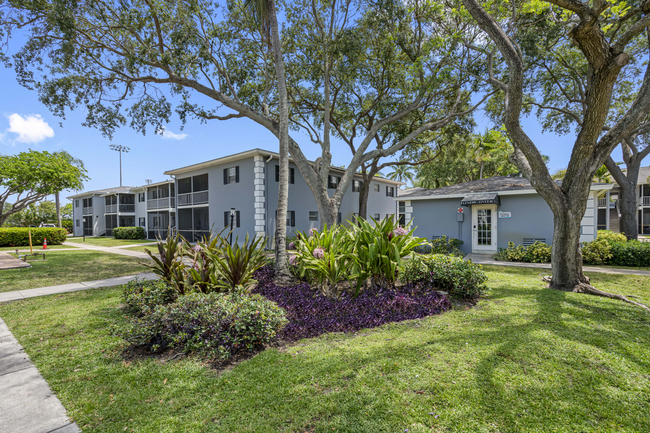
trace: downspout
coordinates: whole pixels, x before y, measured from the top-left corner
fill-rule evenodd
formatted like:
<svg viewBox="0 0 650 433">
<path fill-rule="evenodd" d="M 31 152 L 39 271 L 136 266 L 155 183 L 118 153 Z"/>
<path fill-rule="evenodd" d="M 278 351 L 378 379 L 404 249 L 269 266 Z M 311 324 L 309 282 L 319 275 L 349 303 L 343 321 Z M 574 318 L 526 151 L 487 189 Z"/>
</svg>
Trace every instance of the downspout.
<svg viewBox="0 0 650 433">
<path fill-rule="evenodd" d="M 265 222 L 264 226 L 265 228 L 265 232 L 267 235 L 267 242 L 266 249 L 270 251 L 270 236 L 268 236 L 268 221 L 269 217 L 268 212 L 268 171 L 267 166 L 269 162 L 273 159 L 273 155 L 269 155 L 268 159 L 265 162 L 264 170 L 265 178 L 265 185 L 264 194 L 265 202 L 264 200 L 265 206 Z"/>
<path fill-rule="evenodd" d="M 178 208 L 177 191 L 178 191 L 177 180 L 175 176 L 173 175 L 169 175 L 174 181 L 174 210 L 175 216 L 174 221 L 174 225 L 172 228 L 171 223 L 171 214 L 170 217 L 170 227 L 168 231 L 168 232 L 172 231 L 174 232 L 169 234 L 175 234 L 175 232 L 177 232 L 176 226 L 178 225 L 178 220 L 179 216 L 178 212 Z M 168 187 L 169 189 L 169 184 Z M 171 193 L 170 196 L 171 198 Z"/>
</svg>

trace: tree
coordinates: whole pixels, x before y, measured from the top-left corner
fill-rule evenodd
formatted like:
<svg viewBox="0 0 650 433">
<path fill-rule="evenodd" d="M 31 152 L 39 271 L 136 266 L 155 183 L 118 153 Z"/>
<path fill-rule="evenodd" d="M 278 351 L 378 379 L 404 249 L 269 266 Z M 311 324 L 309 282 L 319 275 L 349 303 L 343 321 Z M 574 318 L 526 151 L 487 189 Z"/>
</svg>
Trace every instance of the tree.
<svg viewBox="0 0 650 433">
<path fill-rule="evenodd" d="M 579 0 L 551 0 L 547 3 L 504 4 L 491 8 L 490 14 L 475 0 L 463 0 L 464 6 L 487 36 L 484 44 L 472 46 L 485 55 L 488 68 L 486 78 L 500 93 L 503 103 L 503 122 L 515 149 L 514 156 L 519 168 L 549 205 L 554 215 L 551 288 L 618 298 L 624 298 L 595 289 L 582 271 L 582 257 L 580 245 L 580 224 L 585 211 L 593 176 L 617 145 L 639 127 L 650 109 L 650 68 L 646 72 L 632 103 L 605 132 L 615 84 L 625 67 L 633 58 L 623 50 L 635 42 L 647 46 L 644 40 L 650 20 L 650 3 L 635 2 L 615 5 L 599 1 L 587 4 Z M 557 68 L 563 67 L 569 76 L 573 73 L 570 64 L 565 67 L 562 59 L 569 55 L 585 59 L 586 88 L 577 82 L 573 87 L 574 93 L 563 94 L 560 89 L 553 103 L 558 110 L 575 99 L 585 108 L 578 118 L 577 135 L 565 177 L 560 186 L 553 180 L 536 145 L 519 124 L 525 110 L 524 99 L 537 102 L 535 88 L 539 75 L 548 72 L 542 59 L 553 60 Z"/>
<path fill-rule="evenodd" d="M 592 181 L 599 183 L 612 183 L 612 178 L 611 180 L 610 174 L 606 166 L 604 165 L 598 169 L 594 174 Z M 566 173 L 566 169 L 558 169 L 553 175 L 552 173 L 552 178 L 556 180 L 560 180 L 565 178 Z"/>
<path fill-rule="evenodd" d="M 67 204 L 60 208 L 60 215 L 62 219 L 71 221 L 73 218 L 73 208 L 72 203 L 67 203 Z"/>
<path fill-rule="evenodd" d="M 71 164 L 81 168 L 85 169 L 84 165 L 82 160 L 75 158 L 66 151 L 62 150 L 53 153 L 60 155 L 68 160 Z M 56 191 L 54 194 L 55 196 L 55 202 L 57 219 L 57 225 L 60 229 L 62 226 L 62 219 L 60 203 L 60 191 Z M 82 186 L 76 190 L 80 190 L 84 188 Z M 72 214 L 71 212 L 69 219 L 72 219 Z"/>
<path fill-rule="evenodd" d="M 38 90 L 42 101 L 57 115 L 83 104 L 87 110 L 86 125 L 99 128 L 107 136 L 130 119 L 130 125 L 143 133 L 150 124 L 158 131 L 171 116 L 172 108 L 160 86 L 164 86 L 182 101 L 176 108 L 183 121 L 192 116 L 204 121 L 248 117 L 279 138 L 282 133 L 276 64 L 256 26 L 251 24 L 241 3 L 233 0 L 223 12 L 204 2 L 148 3 L 134 9 L 134 5 L 113 1 L 73 2 L 11 3 L 2 12 L 3 33 L 10 36 L 19 28 L 29 33 L 28 41 L 13 57 L 20 84 Z M 287 70 L 291 128 L 317 132 L 311 139 L 322 147 L 317 165 L 309 163 L 295 137 L 288 136 L 290 153 L 314 195 L 323 223 L 334 224 L 341 200 L 359 166 L 376 158 L 394 155 L 419 135 L 468 113 L 458 108 L 467 105 L 476 81 L 470 72 L 458 73 L 455 65 L 471 62 L 471 53 L 445 32 L 457 31 L 457 23 L 448 20 L 443 9 L 417 4 L 412 8 L 399 2 L 365 3 L 321 3 L 305 1 L 287 12 L 287 29 L 283 39 Z M 331 131 L 364 132 L 332 197 L 328 195 Z M 381 133 L 408 118 L 410 131 L 399 140 L 389 140 L 385 147 L 371 145 Z M 380 63 L 386 59 L 397 65 L 395 77 L 380 74 Z M 353 113 L 362 124 L 355 129 L 352 115 L 337 122 L 336 111 Z M 370 83 L 380 92 L 365 90 Z M 304 113 L 310 122 L 302 122 Z"/>
<path fill-rule="evenodd" d="M 20 211 L 54 193 L 66 189 L 80 189 L 83 181 L 88 179 L 85 168 L 74 165 L 63 155 L 29 150 L 16 155 L 6 156 L 0 156 L 0 202 L 3 212 L 0 216 L 0 225 L 4 224 L 8 217 Z M 5 204 L 11 204 L 10 208 L 6 208 Z M 13 203 L 8 202 L 11 198 Z"/>
<path fill-rule="evenodd" d="M 31 204 L 26 208 L 19 212 L 12 214 L 5 222 L 8 226 L 21 227 L 37 227 L 43 223 L 55 223 L 57 216 L 55 203 L 52 201 L 44 200 L 39 202 Z"/>
<path fill-rule="evenodd" d="M 398 165 L 394 167 L 394 171 L 387 174 L 386 177 L 389 179 L 395 180 L 401 182 L 406 182 L 408 181 L 413 182 L 414 178 L 413 179 L 413 174 L 412 168 L 406 165 Z"/>
</svg>

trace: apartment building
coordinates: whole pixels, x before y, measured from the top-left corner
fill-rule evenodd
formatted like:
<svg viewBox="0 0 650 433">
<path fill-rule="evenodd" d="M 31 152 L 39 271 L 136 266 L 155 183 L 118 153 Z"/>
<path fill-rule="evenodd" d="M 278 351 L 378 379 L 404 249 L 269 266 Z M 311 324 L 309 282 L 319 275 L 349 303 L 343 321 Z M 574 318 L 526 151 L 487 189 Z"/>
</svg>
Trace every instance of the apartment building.
<svg viewBox="0 0 650 433">
<path fill-rule="evenodd" d="M 113 228 L 121 226 L 143 226 L 149 239 L 166 236 L 168 228 L 173 228 L 190 241 L 198 240 L 211 229 L 220 230 L 233 224 L 233 237 L 243 238 L 246 234 L 272 237 L 276 219 L 279 177 L 279 154 L 261 149 L 255 149 L 164 172 L 172 179 L 137 187 L 122 187 L 80 193 L 69 197 L 73 202 L 74 236 L 111 236 Z M 288 234 L 320 226 L 320 218 L 313 194 L 294 163 L 290 161 L 289 203 L 287 221 Z M 378 219 L 396 215 L 397 204 L 393 199 L 403 183 L 376 177 L 372 182 L 368 202 L 368 215 Z M 358 211 L 358 201 L 362 180 L 361 176 L 356 176 L 342 199 L 338 220 L 342 223 L 353 220 Z M 332 166 L 330 172 L 329 185 L 332 194 L 340 181 L 343 170 Z"/>
</svg>

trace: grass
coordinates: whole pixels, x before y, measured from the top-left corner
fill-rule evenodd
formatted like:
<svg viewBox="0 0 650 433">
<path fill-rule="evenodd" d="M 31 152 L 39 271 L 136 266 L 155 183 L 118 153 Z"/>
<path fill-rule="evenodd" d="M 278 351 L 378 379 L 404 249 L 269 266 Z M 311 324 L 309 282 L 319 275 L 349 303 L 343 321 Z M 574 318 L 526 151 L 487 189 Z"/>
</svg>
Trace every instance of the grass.
<svg viewBox="0 0 650 433">
<path fill-rule="evenodd" d="M 388 325 L 353 335 L 330 334 L 282 349 L 269 349 L 227 371 L 215 372 L 191 357 L 165 363 L 159 358 L 128 359 L 122 355 L 123 343 L 109 331 L 109 325 L 123 323 L 118 289 L 102 289 L 33 299 L 0 305 L 0 313 L 75 421 L 86 432 L 307 432 L 530 432 L 650 432 L 650 350 L 650 315 L 635 307 L 619 302 L 586 295 L 558 292 L 543 288 L 538 270 L 486 266 L 492 291 L 473 309 L 460 309 L 426 319 Z M 599 288 L 650 299 L 650 279 L 646 277 L 594 274 L 591 279 Z"/>
<path fill-rule="evenodd" d="M 4 251 L 13 252 L 17 249 L 22 252 L 25 251 L 29 251 L 29 246 L 22 246 L 18 247 L 0 247 L 0 251 Z M 48 244 L 46 252 L 48 250 L 72 248 L 76 248 L 74 246 L 54 245 L 50 245 Z M 42 245 L 33 245 L 33 250 L 35 251 L 42 252 L 43 250 Z"/>
<path fill-rule="evenodd" d="M 157 252 L 158 250 L 156 246 L 155 247 L 155 242 L 154 244 L 145 246 L 140 246 L 124 248 L 124 249 L 132 251 L 135 251 L 144 252 L 146 248 L 153 252 Z"/>
<path fill-rule="evenodd" d="M 86 237 L 85 243 L 82 237 L 69 237 L 66 242 L 81 244 L 81 245 L 85 244 L 97 246 L 110 247 L 129 245 L 137 244 L 150 243 L 155 243 L 155 241 L 151 241 L 144 239 L 140 240 L 120 239 L 116 239 L 112 237 Z"/>
<path fill-rule="evenodd" d="M 148 261 L 115 254 L 96 251 L 80 250 L 78 251 L 54 251 L 46 254 L 46 260 L 37 259 L 27 260 L 33 267 L 25 268 L 4 270 L 0 271 L 0 292 L 6 292 L 41 287 L 71 283 L 96 280 L 126 275 L 130 275 L 149 271 L 142 264 Z"/>
</svg>

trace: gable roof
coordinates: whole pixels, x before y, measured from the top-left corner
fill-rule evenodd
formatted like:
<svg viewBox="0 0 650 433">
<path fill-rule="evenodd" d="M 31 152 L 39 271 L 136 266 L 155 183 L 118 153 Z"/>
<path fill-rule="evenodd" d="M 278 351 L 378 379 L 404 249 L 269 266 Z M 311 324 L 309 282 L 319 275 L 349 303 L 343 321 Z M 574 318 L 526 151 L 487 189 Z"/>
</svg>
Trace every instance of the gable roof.
<svg viewBox="0 0 650 433">
<path fill-rule="evenodd" d="M 123 186 L 121 187 L 117 187 L 102 189 L 101 190 L 87 191 L 67 197 L 68 199 L 72 199 L 76 198 L 83 197 L 90 195 L 103 195 L 121 193 L 129 193 L 133 189 L 139 187 Z"/>
<path fill-rule="evenodd" d="M 453 198 L 458 197 L 462 198 L 469 194 L 484 193 L 498 193 L 502 195 L 531 194 L 537 193 L 530 183 L 528 179 L 521 177 L 512 177 L 498 176 L 477 180 L 471 181 L 434 189 L 420 188 L 421 187 L 404 190 L 400 190 L 396 200 L 413 200 L 430 199 Z M 615 185 L 611 184 L 602 184 L 594 183 L 591 190 L 605 190 L 610 189 Z"/>
</svg>

